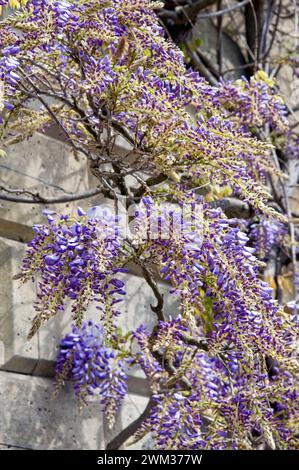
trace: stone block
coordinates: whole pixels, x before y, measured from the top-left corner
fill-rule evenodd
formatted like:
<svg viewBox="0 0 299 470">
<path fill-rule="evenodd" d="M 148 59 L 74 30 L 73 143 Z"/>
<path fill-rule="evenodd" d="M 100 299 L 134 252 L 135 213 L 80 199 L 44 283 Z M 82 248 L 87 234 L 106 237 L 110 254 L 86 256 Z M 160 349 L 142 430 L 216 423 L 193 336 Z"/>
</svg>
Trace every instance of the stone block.
<svg viewBox="0 0 299 470">
<path fill-rule="evenodd" d="M 38 337 L 34 337 L 29 343 L 26 339 L 34 314 L 33 303 L 36 297 L 36 290 L 33 284 L 21 285 L 19 281 L 13 280 L 13 276 L 19 272 L 19 268 L 24 252 L 24 246 L 20 243 L 0 239 L 0 338 L 0 357 L 1 361 L 0 366 L 14 355 L 19 355 L 27 357 L 38 357 Z"/>
<path fill-rule="evenodd" d="M 1 178 L 3 183 L 12 188 L 25 188 L 35 193 L 39 193 L 46 197 L 53 197 L 80 192 L 96 187 L 99 182 L 90 174 L 85 156 L 79 155 L 75 158 L 70 147 L 64 143 L 40 133 L 36 133 L 30 139 L 11 146 L 7 150 L 7 157 L 1 159 L 0 164 Z M 45 205 L 39 204 L 16 203 L 7 201 L 0 201 L 0 219 L 6 219 L 12 222 L 29 226 L 35 223 L 41 223 L 44 219 L 41 212 Z M 75 210 L 79 203 L 84 209 L 103 201 L 99 196 L 85 200 L 64 204 L 52 204 L 51 209 L 65 212 Z M 29 197 L 25 193 L 24 197 Z"/>
<path fill-rule="evenodd" d="M 11 373 L 1 371 L 0 376 L 0 442 L 7 446 L 16 446 L 25 448 L 46 450 L 47 449 L 60 449 L 69 450 L 80 449 L 84 450 L 95 449 L 103 449 L 104 444 L 103 433 L 103 420 L 99 400 L 94 400 L 80 411 L 74 398 L 70 383 L 61 391 L 57 398 L 52 399 L 53 387 L 53 380 Z"/>
</svg>

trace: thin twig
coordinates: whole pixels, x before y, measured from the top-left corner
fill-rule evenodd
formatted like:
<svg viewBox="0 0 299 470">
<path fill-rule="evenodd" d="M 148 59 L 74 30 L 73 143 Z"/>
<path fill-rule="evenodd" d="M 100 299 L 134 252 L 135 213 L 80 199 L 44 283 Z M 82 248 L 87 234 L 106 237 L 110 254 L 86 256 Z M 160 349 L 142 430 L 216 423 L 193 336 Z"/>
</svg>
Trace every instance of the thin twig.
<svg viewBox="0 0 299 470">
<path fill-rule="evenodd" d="M 198 15 L 197 17 L 198 19 L 202 19 L 209 18 L 218 17 L 231 12 L 237 9 L 239 9 L 251 2 L 251 0 L 243 0 L 243 2 L 237 4 L 222 10 L 219 10 L 216 12 L 207 13 Z"/>
<path fill-rule="evenodd" d="M 157 302 L 156 306 L 151 305 L 151 308 L 154 313 L 156 313 L 157 317 L 159 321 L 165 321 L 163 310 L 164 302 L 163 294 L 160 292 L 156 282 L 153 278 L 153 277 L 149 269 L 145 265 L 141 264 L 142 272 L 145 280 L 152 290 L 153 293 L 156 298 Z"/>
<path fill-rule="evenodd" d="M 33 198 L 26 198 L 11 194 L 0 194 L 0 200 L 19 203 L 32 204 L 57 204 L 70 202 L 80 200 L 87 199 L 96 195 L 105 193 L 105 189 L 97 187 L 93 189 L 79 193 L 69 194 L 61 196 L 57 196 L 49 198 L 43 196 L 37 193 L 30 192 Z M 1 186 L 0 189 L 17 194 L 22 194 L 29 193 L 29 190 L 22 189 L 18 189 L 10 190 Z"/>
<path fill-rule="evenodd" d="M 217 19 L 217 56 L 219 72 L 219 76 L 222 76 L 223 56 L 223 37 L 222 33 L 223 17 L 219 16 Z M 217 0 L 217 7 L 218 11 L 221 11 L 222 1 L 223 0 Z"/>
</svg>

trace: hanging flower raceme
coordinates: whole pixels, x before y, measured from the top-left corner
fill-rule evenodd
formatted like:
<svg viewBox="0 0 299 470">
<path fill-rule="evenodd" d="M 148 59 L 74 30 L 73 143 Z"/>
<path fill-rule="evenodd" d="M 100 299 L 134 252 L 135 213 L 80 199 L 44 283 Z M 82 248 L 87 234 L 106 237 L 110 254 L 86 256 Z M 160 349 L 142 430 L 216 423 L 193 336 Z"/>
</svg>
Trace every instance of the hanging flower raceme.
<svg viewBox="0 0 299 470">
<path fill-rule="evenodd" d="M 237 118 L 237 123 L 248 128 L 253 127 L 260 128 L 266 124 L 270 125 L 273 131 L 284 132 L 288 130 L 288 122 L 286 118 L 287 111 L 282 99 L 278 96 L 275 90 L 275 84 L 267 75 L 264 71 L 259 71 L 251 77 L 249 82 L 244 78 L 238 80 L 234 83 L 222 82 L 216 93 L 217 98 L 233 116 Z"/>
<path fill-rule="evenodd" d="M 136 341 L 139 347 L 139 353 L 137 353 L 136 359 L 147 377 L 153 391 L 157 390 L 160 385 L 160 381 L 165 377 L 165 373 L 161 365 L 152 353 L 149 342 L 150 335 L 146 328 L 142 324 L 137 330 L 132 333 L 132 336 Z"/>
<path fill-rule="evenodd" d="M 254 224 L 251 226 L 249 236 L 252 241 L 252 245 L 255 250 L 255 254 L 258 258 L 262 260 L 268 257 L 273 247 L 282 246 L 286 237 L 287 233 L 286 225 L 277 221 L 269 220 L 262 218 L 259 222 Z"/>
<path fill-rule="evenodd" d="M 115 307 L 125 294 L 123 281 L 116 274 L 127 271 L 117 264 L 120 246 L 119 235 L 119 229 L 111 217 L 98 219 L 93 217 L 89 218 L 80 208 L 77 217 L 65 216 L 58 217 L 51 211 L 44 211 L 48 221 L 48 225 L 35 225 L 34 229 L 37 235 L 30 243 L 22 267 L 21 280 L 25 282 L 40 275 L 41 279 L 38 284 L 38 300 L 35 306 L 37 313 L 29 337 L 35 333 L 41 324 L 65 308 L 67 299 L 72 303 L 72 319 L 79 328 L 84 314 L 91 300 L 99 303 L 98 307 L 101 311 L 101 317 L 107 326 L 106 335 L 112 327 L 114 317 L 118 316 L 119 312 Z"/>
<path fill-rule="evenodd" d="M 60 342 L 60 351 L 57 358 L 55 371 L 56 381 L 56 394 L 67 380 L 72 380 L 74 391 L 81 404 L 86 403 L 88 396 L 99 395 L 102 409 L 106 416 L 111 427 L 113 426 L 116 412 L 119 408 L 127 392 L 127 376 L 125 372 L 125 360 L 121 359 L 117 356 L 117 352 L 103 345 L 104 334 L 102 326 L 93 323 L 89 320 L 88 324 L 83 324 L 80 329 L 73 327 L 72 332 L 66 335 Z"/>
<path fill-rule="evenodd" d="M 297 160 L 299 157 L 299 138 L 295 132 L 289 131 L 285 136 L 284 147 L 283 149 L 289 160 Z"/>
<path fill-rule="evenodd" d="M 12 58 L 13 49 L 16 50 L 17 48 L 8 47 L 1 50 L 3 57 L 1 58 L 0 65 L 2 72 L 1 76 L 2 80 L 4 80 L 14 86 L 19 78 L 18 74 L 15 72 L 15 68 L 16 70 L 20 64 L 19 64 L 18 60 L 13 57 Z"/>
<path fill-rule="evenodd" d="M 286 107 L 283 101 L 277 93 L 275 82 L 270 79 L 264 71 L 258 71 L 249 81 L 243 77 L 235 82 L 221 82 L 219 88 L 215 88 L 215 92 L 214 103 L 226 110 L 230 123 L 237 131 L 262 136 L 264 126 L 268 126 L 273 136 L 282 135 L 289 131 Z M 249 174 L 253 180 L 259 179 L 264 182 L 273 164 L 271 153 L 267 155 L 259 156 L 245 152 L 243 157 L 245 166 L 243 177 L 248 178 Z"/>
</svg>

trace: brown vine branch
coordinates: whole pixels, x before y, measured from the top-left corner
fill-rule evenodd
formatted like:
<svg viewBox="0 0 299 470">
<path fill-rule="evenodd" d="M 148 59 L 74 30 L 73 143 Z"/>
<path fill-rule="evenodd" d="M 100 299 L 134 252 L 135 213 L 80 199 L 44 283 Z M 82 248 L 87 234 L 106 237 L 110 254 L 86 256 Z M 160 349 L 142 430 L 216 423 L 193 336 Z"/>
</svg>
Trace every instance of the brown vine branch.
<svg viewBox="0 0 299 470">
<path fill-rule="evenodd" d="M 146 407 L 139 417 L 132 422 L 108 443 L 105 450 L 117 450 L 136 432 L 149 415 L 154 405 L 154 401 L 151 397 Z"/>
<path fill-rule="evenodd" d="M 204 340 L 199 340 L 191 336 L 187 335 L 183 335 L 182 338 L 183 342 L 187 344 L 192 346 L 196 346 L 199 349 L 206 351 L 208 351 L 208 345 L 206 341 Z"/>
<path fill-rule="evenodd" d="M 163 294 L 159 291 L 156 281 L 154 280 L 152 275 L 150 271 L 145 265 L 141 265 L 143 276 L 145 280 L 152 290 L 153 293 L 156 298 L 157 302 L 156 306 L 150 305 L 150 306 L 153 312 L 156 313 L 157 317 L 159 321 L 165 321 L 163 310 L 164 302 Z"/>
<path fill-rule="evenodd" d="M 237 4 L 222 10 L 219 10 L 215 12 L 207 13 L 198 15 L 197 19 L 202 19 L 209 18 L 218 17 L 231 12 L 237 9 L 239 9 L 248 4 L 252 0 L 243 0 L 243 2 Z"/>
<path fill-rule="evenodd" d="M 203 9 L 214 4 L 218 0 L 197 0 L 199 1 L 192 2 L 192 4 L 181 6 L 180 5 L 175 8 L 175 10 L 170 10 L 163 8 L 157 12 L 158 17 L 162 20 L 170 20 L 173 24 L 177 24 L 177 25 L 189 23 L 193 26 L 192 22 L 195 20 L 199 12 Z"/>
</svg>

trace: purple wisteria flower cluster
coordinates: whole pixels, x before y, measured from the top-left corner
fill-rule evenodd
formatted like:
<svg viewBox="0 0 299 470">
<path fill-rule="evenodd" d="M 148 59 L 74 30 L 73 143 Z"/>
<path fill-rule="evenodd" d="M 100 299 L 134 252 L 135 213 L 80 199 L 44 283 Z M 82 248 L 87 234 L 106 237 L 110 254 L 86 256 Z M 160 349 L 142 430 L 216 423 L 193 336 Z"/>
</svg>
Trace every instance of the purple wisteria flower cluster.
<svg viewBox="0 0 299 470">
<path fill-rule="evenodd" d="M 219 87 L 215 89 L 214 103 L 224 108 L 228 114 L 231 125 L 233 124 L 234 128 L 245 133 L 252 132 L 257 135 L 260 135 L 265 127 L 268 126 L 274 139 L 278 136 L 287 142 L 287 135 L 289 131 L 289 123 L 287 117 L 287 108 L 281 97 L 277 93 L 277 86 L 275 81 L 271 80 L 265 72 L 261 70 L 252 75 L 249 82 L 245 77 L 234 82 L 229 82 L 221 81 Z M 246 169 L 243 177 L 248 178 L 249 173 L 254 180 L 257 176 L 264 182 L 269 172 L 269 165 L 272 166 L 270 154 L 257 159 L 256 156 L 248 154 L 243 158 L 246 162 Z"/>
<path fill-rule="evenodd" d="M 287 110 L 282 100 L 277 94 L 275 88 L 275 84 L 267 75 L 264 71 L 258 71 L 255 75 L 251 77 L 249 82 L 244 78 L 238 80 L 234 83 L 226 82 L 222 82 L 216 93 L 218 99 L 234 116 L 238 118 L 238 124 L 247 128 L 253 127 L 260 128 L 266 124 L 270 125 L 273 131 L 283 132 L 288 131 Z"/>
<path fill-rule="evenodd" d="M 149 155 L 152 171 L 166 173 L 176 182 L 183 176 L 205 178 L 221 185 L 229 185 L 259 209 L 273 213 L 264 203 L 267 197 L 260 174 L 250 172 L 248 161 L 256 163 L 266 160 L 265 171 L 275 170 L 268 157 L 269 145 L 250 136 L 248 132 L 228 119 L 227 102 L 236 102 L 237 87 L 223 92 L 222 104 L 219 90 L 210 86 L 195 71 L 185 69 L 182 52 L 164 37 L 164 30 L 158 23 L 154 11 L 161 4 L 144 0 L 132 0 L 128 2 L 112 0 L 108 3 L 91 0 L 82 2 L 78 0 L 60 2 L 29 0 L 25 8 L 2 24 L 0 39 L 0 75 L 5 85 L 5 100 L 13 117 L 15 106 L 22 102 L 29 113 L 26 103 L 32 99 L 39 89 L 43 100 L 54 96 L 64 104 L 60 111 L 54 103 L 52 111 L 75 147 L 84 149 L 88 154 L 99 145 L 98 135 L 105 141 L 103 130 L 103 122 L 111 124 L 113 132 L 121 127 L 129 142 Z M 250 85 L 261 101 L 257 110 L 267 119 L 277 123 L 276 114 L 282 120 L 283 111 L 264 79 Z M 36 129 L 45 125 L 45 114 L 49 120 L 49 108 L 43 106 L 38 113 L 31 111 L 31 120 L 29 127 Z M 195 106 L 197 111 L 195 121 L 186 111 L 186 105 Z M 23 33 L 17 36 L 12 30 L 17 27 Z M 255 99 L 248 90 L 248 98 L 252 104 Z M 49 77 L 49 87 L 44 79 L 45 72 Z M 5 126 L 5 135 L 9 135 L 8 121 Z M 148 167 L 148 161 L 141 166 Z"/>
<path fill-rule="evenodd" d="M 272 220 L 268 220 L 264 218 L 261 218 L 258 223 L 254 223 L 250 228 L 249 236 L 252 241 L 252 245 L 255 250 L 255 254 L 259 259 L 263 260 L 267 258 L 270 254 L 273 247 L 282 246 L 287 235 L 287 230 L 286 225 L 280 222 Z"/>
<path fill-rule="evenodd" d="M 192 216 L 186 225 L 182 222 L 179 212 L 170 215 L 157 206 L 149 196 L 142 201 L 146 208 L 137 213 L 135 242 L 140 246 L 140 241 L 149 237 L 144 247 L 143 257 L 160 267 L 161 276 L 174 287 L 170 291 L 180 297 L 181 315 L 166 322 L 159 322 L 151 334 L 142 326 L 133 335 L 140 349 L 138 360 L 151 385 L 155 405 L 148 420 L 139 433 L 151 430 L 157 447 L 163 449 L 198 449 L 253 448 L 252 436 L 264 440 L 269 448 L 294 446 L 293 422 L 298 411 L 298 398 L 296 376 L 288 371 L 289 366 L 294 373 L 297 367 L 294 353 L 295 325 L 286 317 L 273 299 L 271 289 L 258 276 L 261 264 L 254 255 L 255 249 L 246 245 L 250 239 L 239 228 L 234 220 L 230 221 L 218 210 L 212 209 L 195 195 L 189 195 Z M 150 214 L 158 212 L 161 220 L 155 225 L 149 225 Z M 169 237 L 159 230 L 162 226 L 170 228 Z M 174 222 L 180 227 L 179 234 L 174 228 Z"/>
<path fill-rule="evenodd" d="M 37 235 L 29 244 L 27 252 L 22 265 L 21 280 L 24 282 L 41 275 L 38 284 L 38 300 L 35 307 L 37 312 L 29 337 L 35 333 L 41 324 L 66 307 L 66 301 L 69 300 L 72 306 L 72 318 L 76 325 L 80 327 L 84 313 L 91 301 L 96 301 L 101 312 L 101 317 L 106 327 L 106 335 L 111 330 L 114 318 L 118 316 L 120 312 L 114 306 L 123 299 L 125 294 L 123 281 L 117 277 L 118 273 L 127 272 L 117 262 L 120 248 L 119 233 L 117 225 L 111 223 L 111 215 L 100 219 L 92 217 L 90 218 L 80 208 L 76 218 L 66 215 L 58 216 L 52 211 L 44 211 L 48 221 L 48 225 L 37 225 L 33 227 Z"/>
<path fill-rule="evenodd" d="M 74 391 L 81 404 L 85 403 L 88 397 L 94 395 L 99 395 L 102 409 L 106 416 L 111 427 L 113 426 L 116 412 L 119 408 L 127 392 L 127 376 L 125 372 L 125 361 L 117 356 L 117 353 L 103 344 L 104 336 L 104 332 L 102 326 L 93 323 L 89 320 L 88 324 L 83 324 L 80 329 L 73 327 L 71 333 L 67 334 L 60 342 L 60 351 L 56 361 L 56 393 L 66 380 L 72 380 Z"/>
<path fill-rule="evenodd" d="M 172 223 L 167 220 L 161 220 L 161 226 L 170 227 L 169 237 L 165 237 L 165 233 L 156 232 L 156 236 L 150 238 L 145 246 L 143 256 L 160 267 L 161 276 L 173 286 L 171 292 L 179 296 L 183 318 L 188 319 L 189 325 L 195 324 L 196 318 L 200 318 L 207 334 L 212 327 L 211 336 L 221 349 L 224 342 L 229 341 L 239 348 L 245 349 L 250 357 L 253 350 L 265 352 L 272 349 L 283 356 L 283 346 L 278 340 L 279 335 L 283 335 L 285 326 L 278 312 L 278 305 L 272 298 L 272 292 L 265 282 L 258 278 L 260 263 L 253 254 L 255 249 L 246 245 L 249 238 L 235 226 L 235 221 L 228 220 L 219 209 L 211 209 L 202 199 L 190 194 L 186 202 L 191 208 L 192 217 L 185 226 L 180 219 L 175 221 L 171 213 Z M 139 211 L 135 228 L 137 235 L 133 241 L 138 243 L 148 235 L 148 211 Z M 154 212 L 155 203 L 150 197 L 142 200 L 149 212 Z M 179 225 L 182 229 L 178 232 L 170 228 Z M 162 219 L 170 216 L 160 211 Z M 236 323 L 238 327 L 236 334 Z"/>
<path fill-rule="evenodd" d="M 289 159 L 296 160 L 299 158 L 299 138 L 297 134 L 297 133 L 289 131 L 286 135 L 285 138 L 284 146 L 284 150 Z"/>
<path fill-rule="evenodd" d="M 295 422 L 299 407 L 297 384 L 292 375 L 284 369 L 278 369 L 270 359 L 264 363 L 256 355 L 254 367 L 250 367 L 241 350 L 232 349 L 229 345 L 215 356 L 200 350 L 200 346 L 190 338 L 187 346 L 188 332 L 186 327 L 179 340 L 177 336 L 175 322 L 171 322 L 158 325 L 156 332 L 151 334 L 141 327 L 134 335 L 142 351 L 141 358 L 147 357 L 146 361 L 141 362 L 141 366 L 150 381 L 156 373 L 155 389 L 153 388 L 153 407 L 149 417 L 135 436 L 151 431 L 156 448 L 173 450 L 178 449 L 250 449 L 263 440 L 269 449 L 292 447 L 295 443 L 291 425 L 285 424 Z M 160 359 L 167 364 L 168 373 L 161 374 L 159 361 L 149 353 L 149 344 L 153 344 L 152 350 L 161 352 Z M 174 331 L 172 341 L 169 341 L 172 331 Z M 161 351 L 161 342 L 165 347 Z"/>
</svg>

